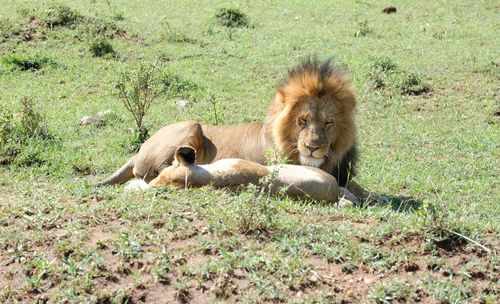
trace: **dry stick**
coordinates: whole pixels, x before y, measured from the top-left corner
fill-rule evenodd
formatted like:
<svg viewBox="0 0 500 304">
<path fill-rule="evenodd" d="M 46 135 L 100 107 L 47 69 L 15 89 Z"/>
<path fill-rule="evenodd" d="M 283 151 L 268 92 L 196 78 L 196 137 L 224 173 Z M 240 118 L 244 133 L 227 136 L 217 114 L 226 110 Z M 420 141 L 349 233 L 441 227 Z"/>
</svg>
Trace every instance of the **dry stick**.
<svg viewBox="0 0 500 304">
<path fill-rule="evenodd" d="M 474 244 L 478 246 L 488 253 L 491 253 L 491 250 L 486 247 L 478 242 L 466 236 L 454 231 L 444 228 L 447 232 L 454 234 Z"/>
<path fill-rule="evenodd" d="M 466 240 L 478 246 L 488 253 L 491 253 L 491 250 L 486 247 L 478 242 L 466 236 L 446 228 L 441 228 L 444 230 L 457 236 L 461 237 Z M 431 180 L 431 182 L 432 186 L 434 191 L 438 198 L 441 203 L 442 203 L 441 197 L 437 191 L 436 190 Z"/>
</svg>

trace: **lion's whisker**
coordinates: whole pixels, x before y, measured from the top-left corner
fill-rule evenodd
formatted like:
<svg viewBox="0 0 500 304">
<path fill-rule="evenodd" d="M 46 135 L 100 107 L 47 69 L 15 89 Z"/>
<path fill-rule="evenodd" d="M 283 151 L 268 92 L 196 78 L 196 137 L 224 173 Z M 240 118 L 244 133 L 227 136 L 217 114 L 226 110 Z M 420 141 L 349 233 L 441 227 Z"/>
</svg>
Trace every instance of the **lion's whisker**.
<svg viewBox="0 0 500 304">
<path fill-rule="evenodd" d="M 327 157 L 333 160 L 338 163 L 339 161 L 335 156 L 333 153 L 334 152 L 329 151 L 326 155 Z"/>
</svg>

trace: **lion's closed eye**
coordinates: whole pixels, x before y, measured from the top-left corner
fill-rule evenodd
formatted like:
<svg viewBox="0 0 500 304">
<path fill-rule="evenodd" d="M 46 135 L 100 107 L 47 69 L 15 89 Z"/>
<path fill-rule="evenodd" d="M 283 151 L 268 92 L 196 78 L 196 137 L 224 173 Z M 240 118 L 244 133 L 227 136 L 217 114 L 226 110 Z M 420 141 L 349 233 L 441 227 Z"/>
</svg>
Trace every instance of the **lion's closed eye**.
<svg viewBox="0 0 500 304">
<path fill-rule="evenodd" d="M 298 125 L 304 128 L 305 127 L 306 127 L 308 122 L 306 117 L 300 117 L 297 121 Z"/>
</svg>

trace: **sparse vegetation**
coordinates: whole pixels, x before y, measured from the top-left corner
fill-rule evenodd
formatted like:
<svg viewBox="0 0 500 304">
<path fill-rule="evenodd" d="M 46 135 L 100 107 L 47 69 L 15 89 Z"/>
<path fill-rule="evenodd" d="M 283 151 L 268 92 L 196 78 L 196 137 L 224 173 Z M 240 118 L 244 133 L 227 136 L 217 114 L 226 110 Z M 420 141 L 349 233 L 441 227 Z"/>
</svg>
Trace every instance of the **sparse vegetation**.
<svg viewBox="0 0 500 304">
<path fill-rule="evenodd" d="M 191 94 L 195 93 L 198 89 L 197 84 L 192 81 L 185 79 L 179 75 L 169 71 L 164 71 L 160 77 L 160 79 L 162 86 L 162 92 L 166 94 L 167 96 L 172 97 L 190 97 L 190 93 Z"/>
<path fill-rule="evenodd" d="M 362 37 L 366 36 L 371 33 L 372 33 L 372 29 L 370 28 L 368 20 L 364 20 L 360 21 L 357 21 L 357 28 L 354 35 L 356 37 Z"/>
<path fill-rule="evenodd" d="M 164 18 L 161 22 L 162 30 L 161 34 L 160 32 L 160 37 L 168 42 L 175 43 L 194 43 L 195 41 L 187 36 L 187 35 L 178 29 L 173 28 Z"/>
<path fill-rule="evenodd" d="M 98 38 L 91 39 L 89 45 L 89 49 L 92 55 L 96 57 L 113 56 L 115 55 L 115 52 L 111 43 L 103 38 L 102 38 L 96 37 Z"/>
<path fill-rule="evenodd" d="M 212 302 L 369 303 L 498 303 L 499 194 L 498 189 L 498 95 L 497 16 L 493 2 L 470 1 L 460 4 L 423 1 L 409 2 L 390 15 L 381 13 L 382 6 L 350 1 L 278 2 L 240 3 L 239 16 L 208 2 L 198 9 L 196 3 L 163 1 L 151 3 L 76 0 L 70 2 L 34 1 L 2 1 L 0 28 L 0 262 L 0 303 L 89 303 Z M 131 157 L 130 148 L 137 149 L 147 135 L 139 133 L 135 115 L 122 106 L 125 96 L 143 104 L 130 107 L 142 117 L 140 125 L 152 133 L 168 123 L 194 118 L 208 124 L 260 123 L 276 88 L 297 59 L 312 54 L 335 57 L 337 63 L 347 66 L 358 101 L 356 118 L 361 152 L 357 181 L 367 189 L 390 197 L 389 205 L 339 209 L 335 205 L 299 202 L 286 197 L 271 197 L 256 187 L 223 191 L 208 187 L 188 190 L 159 189 L 126 193 L 121 186 L 96 188 L 91 186 Z M 90 40 L 98 38 L 109 43 L 118 55 L 107 61 L 91 55 Z M 80 126 L 80 119 L 87 115 L 104 120 L 102 126 Z M 268 163 L 287 162 L 278 155 L 267 155 Z M 189 107 L 178 107 L 179 98 L 189 100 Z M 209 19 L 214 33 L 205 33 Z M 223 20 L 216 23 L 216 11 Z"/>
<path fill-rule="evenodd" d="M 382 90 L 396 91 L 406 95 L 419 95 L 429 91 L 428 85 L 424 82 L 419 74 L 414 72 L 409 72 L 400 68 L 388 57 L 374 57 L 371 62 L 369 76 L 375 89 Z"/>
<path fill-rule="evenodd" d="M 29 97 L 25 96 L 20 99 L 22 108 L 21 113 L 13 113 L 7 110 L 0 110 L 0 165 L 14 163 L 18 165 L 28 166 L 40 164 L 44 162 L 41 152 L 53 143 L 53 137 L 48 131 L 45 117 L 39 111 Z"/>
<path fill-rule="evenodd" d="M 382 304 L 386 303 L 405 302 L 410 302 L 415 300 L 416 294 L 412 289 L 410 285 L 400 282 L 396 281 L 388 284 L 378 284 L 373 288 L 368 297 L 369 300 L 374 303 L 378 303 Z"/>
<path fill-rule="evenodd" d="M 48 66 L 56 66 L 56 62 L 46 56 L 39 54 L 24 54 L 21 53 L 17 54 L 11 54 L 3 58 L 3 62 L 14 70 L 29 71 L 35 71 L 40 70 Z"/>
<path fill-rule="evenodd" d="M 160 94 L 161 85 L 158 68 L 151 64 L 145 63 L 141 63 L 131 70 L 122 71 L 116 83 L 116 87 L 118 90 L 118 94 L 126 109 L 132 114 L 138 131 L 144 128 L 143 123 L 144 118 L 155 99 Z"/>
</svg>

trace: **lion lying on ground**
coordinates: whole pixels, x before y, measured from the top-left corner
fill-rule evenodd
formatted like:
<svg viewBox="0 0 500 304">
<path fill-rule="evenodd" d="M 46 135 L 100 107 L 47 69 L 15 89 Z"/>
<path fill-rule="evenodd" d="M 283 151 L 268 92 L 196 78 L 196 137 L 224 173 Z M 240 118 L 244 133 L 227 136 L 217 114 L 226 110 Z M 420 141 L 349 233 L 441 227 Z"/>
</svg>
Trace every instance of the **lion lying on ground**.
<svg viewBox="0 0 500 304">
<path fill-rule="evenodd" d="M 353 205 L 359 202 L 344 188 L 339 188 L 337 182 L 333 176 L 318 168 L 298 165 L 283 164 L 264 166 L 251 161 L 240 159 L 222 159 L 209 164 L 201 165 L 196 165 L 196 153 L 194 148 L 187 146 L 182 146 L 176 149 L 173 163 L 161 171 L 159 175 L 148 184 L 141 180 L 133 180 L 125 186 L 127 190 L 143 189 L 165 185 L 175 188 L 190 188 L 210 185 L 216 188 L 230 188 L 252 184 L 263 186 L 268 193 L 274 195 L 281 191 L 294 198 L 301 199 L 312 199 L 318 202 L 337 202 L 341 199 L 341 206 Z M 262 184 L 262 179 L 266 176 L 270 178 Z"/>
<path fill-rule="evenodd" d="M 371 200 L 385 201 L 381 196 L 370 194 L 353 181 L 357 161 L 356 134 L 354 115 L 356 100 L 349 83 L 341 72 L 336 69 L 327 61 L 322 63 L 314 59 L 309 59 L 290 71 L 287 79 L 278 89 L 268 109 L 264 123 L 219 126 L 203 125 L 195 121 L 185 121 L 165 126 L 143 144 L 138 153 L 112 175 L 98 184 L 109 185 L 123 183 L 134 177 L 148 182 L 155 178 L 162 170 L 172 164 L 176 149 L 181 146 L 190 146 L 196 150 L 196 164 L 206 164 L 225 158 L 239 158 L 263 164 L 265 160 L 264 153 L 266 149 L 274 149 L 288 157 L 291 163 L 315 167 L 333 175 L 341 187 L 345 187 L 362 201 Z"/>
</svg>

